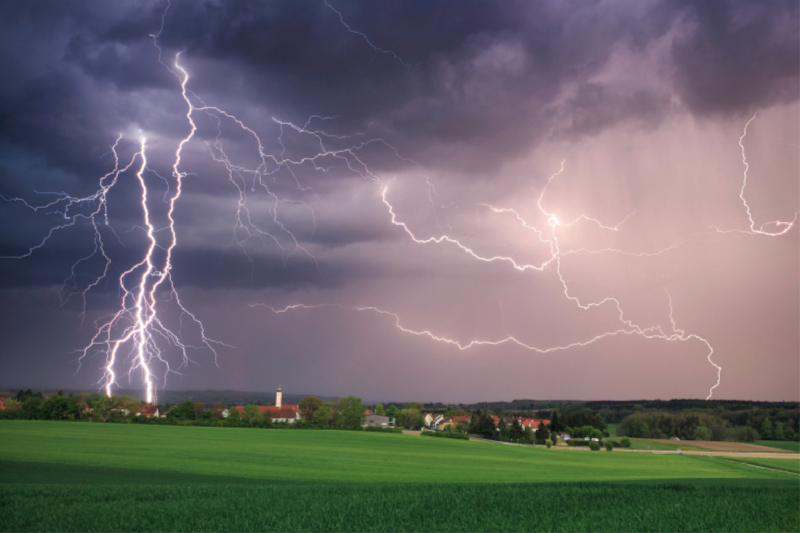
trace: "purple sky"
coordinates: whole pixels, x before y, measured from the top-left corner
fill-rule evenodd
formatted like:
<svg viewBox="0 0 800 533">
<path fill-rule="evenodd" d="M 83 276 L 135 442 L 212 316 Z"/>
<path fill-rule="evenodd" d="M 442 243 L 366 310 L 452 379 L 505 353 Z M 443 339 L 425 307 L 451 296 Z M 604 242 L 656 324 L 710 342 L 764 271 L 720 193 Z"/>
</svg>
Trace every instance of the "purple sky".
<svg viewBox="0 0 800 533">
<path fill-rule="evenodd" d="M 130 2 L 5 2 L 0 7 L 0 195 L 0 387 L 98 388 L 107 380 L 107 344 L 91 345 L 79 366 L 77 359 L 124 303 L 119 276 L 128 269 L 126 307 L 133 309 L 138 278 L 156 289 L 144 358 L 160 388 L 272 390 L 280 383 L 286 393 L 355 394 L 369 400 L 468 402 L 477 400 L 687 398 L 714 398 L 800 400 L 800 245 L 796 218 L 800 203 L 800 15 L 797 2 L 474 2 L 176 1 Z M 114 387 L 144 389 L 135 336 L 120 346 L 113 367 Z M 113 171 L 115 152 L 124 167 L 106 196 L 107 213 L 90 222 L 101 177 Z M 146 185 L 154 246 L 152 274 L 142 277 L 148 242 L 139 174 Z M 136 327 L 127 313 L 108 330 L 117 340 Z M 165 257 L 172 244 L 168 213 L 173 198 L 175 241 L 169 269 Z M 173 167 L 180 152 L 181 196 Z"/>
</svg>

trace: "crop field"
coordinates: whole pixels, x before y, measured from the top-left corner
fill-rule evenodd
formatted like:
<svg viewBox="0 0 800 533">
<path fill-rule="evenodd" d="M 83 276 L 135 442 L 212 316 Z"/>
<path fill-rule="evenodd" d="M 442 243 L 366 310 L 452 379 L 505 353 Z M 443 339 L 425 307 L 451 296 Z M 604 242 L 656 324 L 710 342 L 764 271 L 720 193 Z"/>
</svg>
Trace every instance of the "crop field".
<svg viewBox="0 0 800 533">
<path fill-rule="evenodd" d="M 149 530 L 356 531 L 520 531 L 527 530 L 582 531 L 615 530 L 658 531 L 797 531 L 800 527 L 800 488 L 795 474 L 770 471 L 712 457 L 555 450 L 393 434 L 342 431 L 272 430 L 21 421 L 0 421 L 0 439 L 4 444 L 0 467 L 0 531 L 145 531 Z"/>
<path fill-rule="evenodd" d="M 786 451 L 800 453 L 800 442 L 796 441 L 769 441 L 763 440 L 761 441 L 756 441 L 755 445 L 756 444 L 769 447 L 776 448 Z"/>
<path fill-rule="evenodd" d="M 736 461 L 748 464 L 792 472 L 800 474 L 800 460 L 786 459 L 758 458 L 752 458 L 732 457 L 727 459 Z"/>
</svg>

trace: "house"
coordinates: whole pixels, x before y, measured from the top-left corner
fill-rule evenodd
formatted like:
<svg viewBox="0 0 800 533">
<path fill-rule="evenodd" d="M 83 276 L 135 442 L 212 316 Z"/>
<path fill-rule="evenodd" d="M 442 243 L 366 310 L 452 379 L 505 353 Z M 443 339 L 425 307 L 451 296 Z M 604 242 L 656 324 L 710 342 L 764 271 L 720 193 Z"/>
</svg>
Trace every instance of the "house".
<svg viewBox="0 0 800 533">
<path fill-rule="evenodd" d="M 433 420 L 431 424 L 431 427 L 436 427 L 446 418 L 442 415 L 437 415 Z"/>
<path fill-rule="evenodd" d="M 438 421 L 434 424 L 436 429 L 443 431 L 451 428 L 455 428 L 459 424 L 470 424 L 470 418 L 465 416 L 454 416 L 452 417 L 441 417 L 441 420 Z M 437 421 L 440 418 L 440 417 L 437 417 Z"/>
<path fill-rule="evenodd" d="M 427 427 L 431 427 L 433 423 L 434 417 L 434 416 L 429 413 L 424 413 L 423 412 L 422 417 L 424 421 L 424 425 Z"/>
<path fill-rule="evenodd" d="M 282 404 L 282 391 L 279 385 L 276 394 L 276 406 L 258 406 L 259 412 L 263 415 L 268 412 L 273 422 L 283 422 L 291 424 L 302 418 L 297 404 Z M 222 411 L 223 418 L 227 418 L 230 411 L 227 409 Z M 244 410 L 244 406 L 233 406 L 242 414 Z"/>
<path fill-rule="evenodd" d="M 389 427 L 389 417 L 375 414 L 368 414 L 362 426 L 365 427 Z"/>
<path fill-rule="evenodd" d="M 144 416 L 147 418 L 154 417 L 159 418 L 159 410 L 158 405 L 147 404 L 141 406 L 136 413 L 136 416 Z"/>
<path fill-rule="evenodd" d="M 545 419 L 518 418 L 519 422 L 523 429 L 530 427 L 535 433 L 537 429 L 541 424 L 550 426 L 550 421 Z"/>
<path fill-rule="evenodd" d="M 444 431 L 456 425 L 456 421 L 455 423 L 452 416 L 444 418 L 436 424 L 435 429 L 442 431 Z"/>
</svg>

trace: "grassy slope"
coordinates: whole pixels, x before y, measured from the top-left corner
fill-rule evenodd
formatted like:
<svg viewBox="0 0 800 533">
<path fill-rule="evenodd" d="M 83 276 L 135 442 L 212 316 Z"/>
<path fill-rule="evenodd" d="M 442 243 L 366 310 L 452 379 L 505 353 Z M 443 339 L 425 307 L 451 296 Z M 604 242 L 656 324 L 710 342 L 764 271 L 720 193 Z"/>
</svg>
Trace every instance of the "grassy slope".
<svg viewBox="0 0 800 533">
<path fill-rule="evenodd" d="M 792 452 L 800 452 L 800 442 L 796 441 L 773 441 L 764 440 L 755 442 L 755 444 L 776 448 Z"/>
<path fill-rule="evenodd" d="M 720 486 L 666 485 L 657 486 L 592 484 L 417 485 L 379 484 L 336 484 L 251 486 L 228 485 L 112 486 L 42 486 L 0 485 L 0 531 L 442 531 L 797 531 L 800 526 L 797 509 L 800 504 L 800 491 L 779 487 L 747 487 L 733 483 Z"/>
<path fill-rule="evenodd" d="M 543 449 L 411 436 L 349 432 L 170 427 L 50 422 L 0 421 L 0 440 L 5 444 L 0 466 L 0 531 L 198 531 L 616 531 L 795 531 L 800 529 L 800 492 L 795 475 L 764 470 L 716 458 Z M 572 480 L 618 480 L 614 482 L 562 483 Z"/>
<path fill-rule="evenodd" d="M 736 458 L 732 457 L 726 459 L 744 463 L 797 473 L 800 474 L 800 461 L 792 459 L 753 458 Z"/>
<path fill-rule="evenodd" d="M 708 457 L 554 450 L 390 434 L 329 431 L 267 430 L 20 421 L 2 421 L 0 425 L 0 441 L 13 444 L 4 446 L 4 461 L 51 463 L 69 466 L 133 469 L 140 471 L 271 481 L 314 482 L 448 483 L 513 483 L 583 481 L 699 479 L 785 479 L 788 475 L 715 460 Z M 4 482 L 25 482 L 24 472 L 10 477 L 0 474 Z"/>
<path fill-rule="evenodd" d="M 631 438 L 631 449 L 647 450 L 649 445 L 649 450 L 670 450 L 670 451 L 679 449 L 685 451 L 697 451 L 702 449 L 689 444 L 690 441 L 663 442 L 656 440 Z M 610 439 L 619 442 L 621 438 L 621 437 L 619 437 Z"/>
</svg>

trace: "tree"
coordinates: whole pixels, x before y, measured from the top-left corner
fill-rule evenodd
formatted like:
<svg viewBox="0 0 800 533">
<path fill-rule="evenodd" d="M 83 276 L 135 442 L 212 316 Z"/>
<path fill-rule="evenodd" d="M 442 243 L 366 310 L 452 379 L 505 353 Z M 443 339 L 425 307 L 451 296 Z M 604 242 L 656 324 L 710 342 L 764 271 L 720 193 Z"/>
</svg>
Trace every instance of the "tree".
<svg viewBox="0 0 800 533">
<path fill-rule="evenodd" d="M 476 434 L 480 434 L 480 427 L 481 411 L 477 409 L 472 415 L 470 419 L 469 433 Z"/>
<path fill-rule="evenodd" d="M 62 395 L 55 395 L 43 402 L 39 410 L 39 414 L 42 419 L 51 420 L 73 420 L 79 417 L 79 412 L 76 404 Z"/>
<path fill-rule="evenodd" d="M 194 407 L 195 417 L 196 419 L 200 417 L 201 413 L 207 410 L 205 402 L 200 401 L 196 401 L 193 405 Z"/>
<path fill-rule="evenodd" d="M 365 411 L 365 407 L 362 403 L 361 398 L 352 395 L 345 398 L 340 398 L 336 404 L 336 426 L 345 429 L 356 430 L 361 429 L 366 417 Z"/>
<path fill-rule="evenodd" d="M 551 413 L 550 423 L 550 427 L 551 431 L 556 432 L 561 432 L 563 429 L 559 414 L 559 412 L 554 408 Z"/>
<path fill-rule="evenodd" d="M 500 416 L 497 425 L 497 433 L 496 437 L 501 440 L 510 438 L 510 429 L 504 418 Z"/>
<path fill-rule="evenodd" d="M 549 440 L 550 434 L 547 424 L 544 423 L 543 419 L 538 426 L 535 433 L 535 438 L 537 443 L 544 443 Z"/>
<path fill-rule="evenodd" d="M 383 405 L 381 404 L 377 404 L 375 410 L 375 414 L 379 415 L 380 416 L 386 416 L 386 412 Z"/>
<path fill-rule="evenodd" d="M 512 441 L 518 442 L 523 438 L 524 434 L 522 427 L 517 418 L 514 418 L 510 430 L 509 435 Z"/>
<path fill-rule="evenodd" d="M 784 424 L 783 422 L 777 421 L 774 427 L 773 436 L 775 440 L 785 440 Z"/>
<path fill-rule="evenodd" d="M 411 429 L 416 429 L 421 427 L 424 425 L 424 421 L 419 410 L 415 408 L 405 408 L 399 411 L 397 418 L 397 425 Z"/>
<path fill-rule="evenodd" d="M 14 411 L 21 409 L 21 403 L 17 400 L 13 398 L 9 398 L 4 401 L 4 404 L 5 410 L 9 410 Z"/>
<path fill-rule="evenodd" d="M 695 440 L 703 441 L 707 441 L 711 440 L 711 431 L 707 427 L 703 426 L 698 426 L 694 432 L 694 436 Z"/>
<path fill-rule="evenodd" d="M 193 402 L 188 400 L 171 409 L 167 415 L 167 416 L 178 420 L 193 420 L 195 417 L 195 408 Z"/>
<path fill-rule="evenodd" d="M 242 420 L 251 423 L 257 422 L 262 419 L 259 409 L 257 405 L 250 404 L 245 406 L 242 413 Z"/>
<path fill-rule="evenodd" d="M 479 421 L 478 434 L 479 434 L 486 438 L 496 438 L 496 427 L 494 421 L 492 417 L 489 413 L 484 411 L 480 413 Z"/>
<path fill-rule="evenodd" d="M 386 414 L 390 419 L 391 420 L 396 419 L 399 413 L 399 410 L 396 405 L 392 404 L 386 409 Z"/>
<path fill-rule="evenodd" d="M 773 426 L 769 418 L 765 418 L 760 428 L 759 433 L 764 440 L 774 440 L 774 433 Z"/>
<path fill-rule="evenodd" d="M 236 406 L 231 406 L 229 409 L 227 420 L 233 422 L 237 422 L 240 418 L 240 413 Z"/>
<path fill-rule="evenodd" d="M 631 446 L 631 442 L 629 438 L 627 437 L 622 437 L 620 443 L 622 447 L 626 448 L 630 448 Z"/>
<path fill-rule="evenodd" d="M 32 396 L 25 396 L 25 399 L 22 405 L 23 418 L 34 420 L 40 419 L 41 415 L 40 410 L 44 400 L 40 397 L 31 395 Z"/>
<path fill-rule="evenodd" d="M 332 421 L 335 411 L 334 406 L 332 402 L 325 402 L 318 407 L 316 411 L 314 411 L 313 416 L 314 423 L 321 425 L 325 427 L 329 426 Z"/>
<path fill-rule="evenodd" d="M 316 422 L 314 419 L 314 412 L 325 402 L 316 396 L 307 396 L 301 400 L 298 406 L 302 418 L 311 422 Z"/>
<path fill-rule="evenodd" d="M 533 431 L 531 427 L 527 425 L 524 429 L 522 438 L 525 443 L 531 444 L 535 442 L 535 436 Z"/>
<path fill-rule="evenodd" d="M 222 413 L 229 407 L 224 403 L 219 402 L 214 404 L 211 410 L 212 415 L 215 419 L 222 420 L 223 418 Z"/>
</svg>

